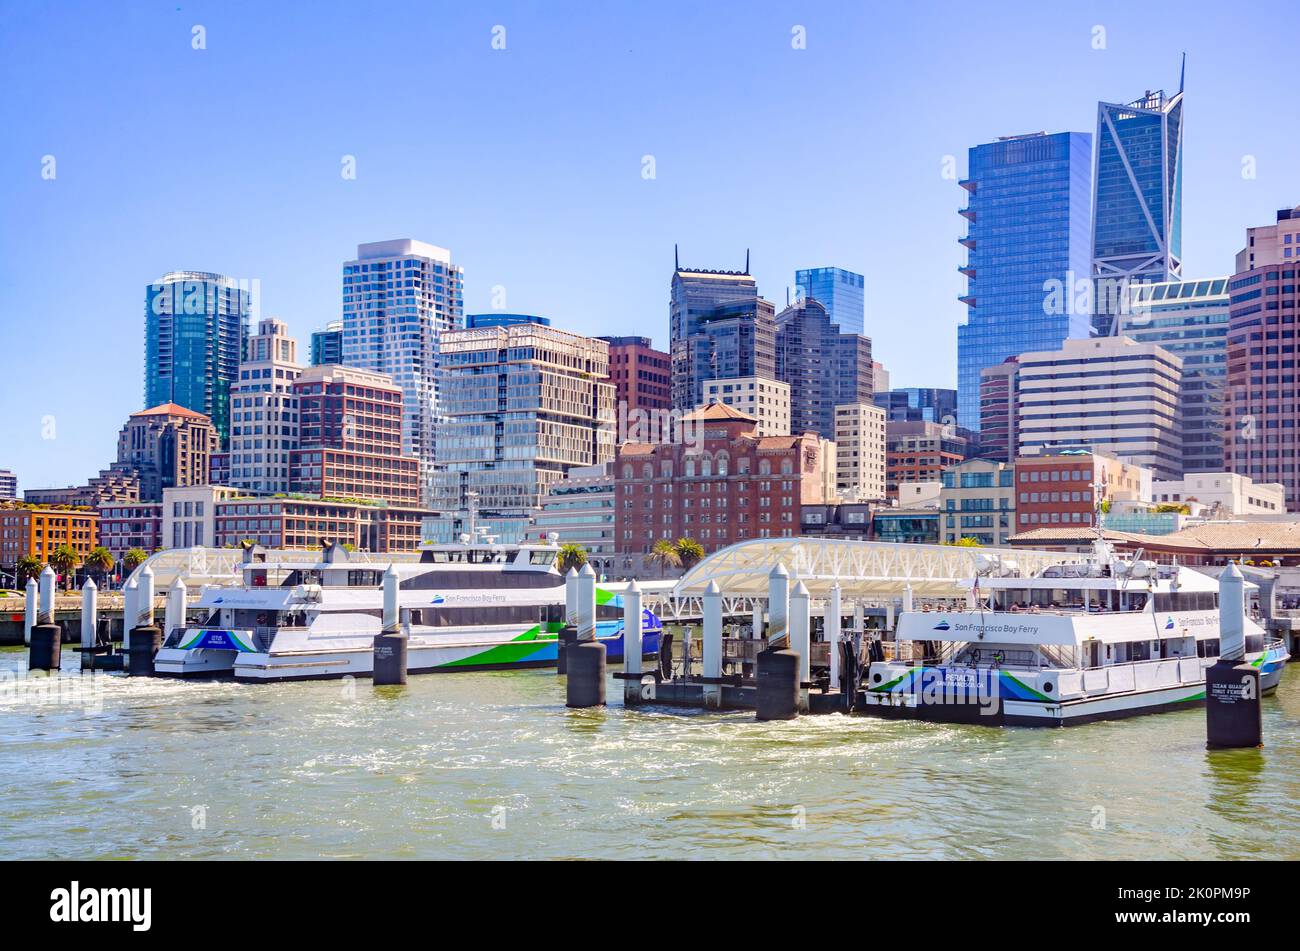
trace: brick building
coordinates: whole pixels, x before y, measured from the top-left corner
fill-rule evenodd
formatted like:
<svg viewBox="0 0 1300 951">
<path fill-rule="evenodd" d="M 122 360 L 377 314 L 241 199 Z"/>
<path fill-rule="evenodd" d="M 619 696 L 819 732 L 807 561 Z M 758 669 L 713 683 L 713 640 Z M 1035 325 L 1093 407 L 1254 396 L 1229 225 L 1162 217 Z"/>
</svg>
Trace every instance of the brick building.
<svg viewBox="0 0 1300 951">
<path fill-rule="evenodd" d="M 64 544 L 70 545 L 82 560 L 99 544 L 98 513 L 91 510 L 46 508 L 13 506 L 0 509 L 0 565 L 10 568 L 21 558 L 30 555 L 45 563 L 54 551 Z"/>
<path fill-rule="evenodd" d="M 616 412 L 619 426 L 618 441 L 658 442 L 666 436 L 665 421 L 672 406 L 671 378 L 671 359 L 668 353 L 654 349 L 649 338 L 636 336 L 610 336 L 597 338 L 609 343 L 609 377 L 615 388 Z"/>
<path fill-rule="evenodd" d="M 694 538 L 708 553 L 746 539 L 798 536 L 803 504 L 826 504 L 826 444 L 814 432 L 793 436 L 759 437 L 755 419 L 721 403 L 714 403 L 686 415 L 683 420 L 697 436 L 692 442 L 654 445 L 635 443 L 622 446 L 615 461 L 616 538 L 621 553 L 647 554 L 658 539 Z"/>
<path fill-rule="evenodd" d="M 1103 501 L 1150 501 L 1152 494 L 1152 471 L 1106 455 L 1072 450 L 1060 454 L 1018 457 L 1015 463 L 1016 500 L 1014 504 L 1017 532 L 1023 532 L 1044 525 L 1093 525 L 1096 495 L 1099 485 Z"/>
</svg>

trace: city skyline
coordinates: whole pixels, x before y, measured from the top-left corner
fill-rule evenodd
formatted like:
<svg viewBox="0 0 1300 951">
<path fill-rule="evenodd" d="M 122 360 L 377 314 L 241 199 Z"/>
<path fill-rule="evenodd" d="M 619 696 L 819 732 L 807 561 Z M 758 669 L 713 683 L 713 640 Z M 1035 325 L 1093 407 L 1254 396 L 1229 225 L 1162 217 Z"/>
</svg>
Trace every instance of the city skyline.
<svg viewBox="0 0 1300 951">
<path fill-rule="evenodd" d="M 797 270 L 833 265 L 865 275 L 866 333 L 897 386 L 953 387 L 957 326 L 963 318 L 958 178 L 970 145 L 1037 129 L 1091 131 L 1099 102 L 1127 101 L 1145 88 L 1175 90 L 1184 49 L 1191 119 L 1184 150 L 1183 259 L 1187 278 L 1228 274 L 1247 229 L 1300 202 L 1287 174 L 1296 136 L 1275 118 L 1286 86 L 1286 22 L 1298 14 L 1279 4 L 1270 35 L 1234 40 L 1230 16 L 1215 9 L 1166 4 L 1170 17 L 1103 3 L 1083 16 L 1024 7 L 972 29 L 945 3 L 948 18 L 917 12 L 848 13 L 816 8 L 677 9 L 669 16 L 603 10 L 559 25 L 520 5 L 487 15 L 448 9 L 438 19 L 387 29 L 344 9 L 313 10 L 310 18 L 240 7 L 110 15 L 90 7 L 3 11 L 0 74 L 15 93 L 1 108 L 14 135 L 0 159 L 0 204 L 25 227 L 5 229 L 0 248 L 0 314 L 60 327 L 59 334 L 32 337 L 30 357 L 7 373 L 6 467 L 27 487 L 73 484 L 98 470 L 121 419 L 140 408 L 139 287 L 172 270 L 205 270 L 259 282 L 259 316 L 279 316 L 300 344 L 341 314 L 339 270 L 360 243 L 409 238 L 448 248 L 465 271 L 465 311 L 541 313 L 577 333 L 642 333 L 667 350 L 667 286 L 674 241 L 691 267 L 740 268 L 747 247 L 760 294 L 780 306 Z M 361 107 L 433 50 L 433 78 L 464 99 L 451 118 L 422 129 Z M 708 116 L 721 105 L 742 103 L 780 148 L 758 141 L 746 163 L 718 157 Z M 783 133 L 828 82 L 840 88 L 850 121 L 823 128 L 815 148 Z M 942 72 L 975 40 L 998 68 L 964 72 L 960 97 Z M 141 149 L 158 115 L 174 116 L 175 136 L 202 146 L 184 151 Z M 103 393 L 49 386 L 48 366 L 87 366 Z M 51 77 L 38 66 L 56 36 L 68 69 Z M 359 29 L 373 41 L 346 71 L 336 65 Z M 727 70 L 756 56 L 774 66 L 730 80 Z M 600 281 L 579 281 L 561 259 L 601 273 Z M 97 249 L 69 269 L 70 240 Z M 664 43 L 683 53 L 671 74 L 660 63 Z M 213 121 L 237 129 L 228 142 L 204 133 Z M 580 64 L 558 55 L 580 46 L 591 54 Z M 491 48 L 497 24 L 506 26 L 506 50 Z M 792 28 L 806 29 L 806 49 L 792 47 Z M 205 49 L 191 48 L 195 24 L 204 26 Z M 355 161 L 355 180 L 339 172 L 348 155 Z M 263 102 L 268 81 L 285 104 Z M 45 156 L 54 158 L 55 178 L 42 178 Z M 1104 27 L 1105 49 L 1094 49 L 1096 25 Z"/>
</svg>

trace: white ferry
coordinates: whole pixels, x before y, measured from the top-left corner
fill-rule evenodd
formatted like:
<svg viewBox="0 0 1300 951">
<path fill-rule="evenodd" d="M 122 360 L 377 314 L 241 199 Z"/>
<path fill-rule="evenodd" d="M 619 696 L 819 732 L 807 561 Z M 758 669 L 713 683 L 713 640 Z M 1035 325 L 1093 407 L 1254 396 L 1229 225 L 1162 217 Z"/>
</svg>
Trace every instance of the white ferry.
<svg viewBox="0 0 1300 951">
<path fill-rule="evenodd" d="M 1022 577 L 1016 565 L 981 556 L 980 576 L 967 584 L 963 605 L 957 610 L 905 610 L 898 620 L 893 656 L 873 659 L 863 675 L 862 696 L 867 712 L 890 716 L 992 725 L 1062 725 L 1184 708 L 1204 702 L 1205 669 L 1219 658 L 1218 581 L 1191 569 L 1117 556 L 1099 539 L 1090 558 L 1045 568 L 1035 577 Z M 1263 693 L 1275 691 L 1289 656 L 1285 642 L 1271 639 L 1245 612 L 1246 660 L 1260 669 Z"/>
<path fill-rule="evenodd" d="M 200 626 L 177 627 L 168 632 L 154 663 L 157 674 L 180 677 L 230 675 L 242 680 L 277 681 L 371 675 L 373 638 L 381 632 L 383 574 L 391 562 L 399 578 L 399 611 L 408 639 L 408 671 L 415 673 L 554 666 L 557 660 L 557 635 L 565 620 L 565 580 L 556 568 L 557 544 L 502 545 L 485 535 L 453 545 L 422 544 L 417 561 L 379 555 L 351 556 L 336 545 L 321 553 L 251 553 L 242 570 L 241 585 L 203 587 L 197 608 L 208 616 Z M 606 643 L 610 661 L 622 661 L 622 584 L 597 586 L 597 638 Z M 643 648 L 649 656 L 657 653 L 661 625 L 656 615 L 646 610 Z"/>
</svg>

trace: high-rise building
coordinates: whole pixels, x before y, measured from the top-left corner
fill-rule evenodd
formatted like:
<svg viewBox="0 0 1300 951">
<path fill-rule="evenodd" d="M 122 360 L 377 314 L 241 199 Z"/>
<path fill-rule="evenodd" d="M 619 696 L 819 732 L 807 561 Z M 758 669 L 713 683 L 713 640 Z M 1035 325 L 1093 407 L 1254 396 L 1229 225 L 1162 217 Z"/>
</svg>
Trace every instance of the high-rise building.
<svg viewBox="0 0 1300 951">
<path fill-rule="evenodd" d="M 1019 381 L 1019 362 L 1017 357 L 1010 357 L 1003 362 L 981 370 L 980 401 L 980 432 L 979 441 L 980 457 L 1005 462 L 1013 462 L 1018 451 L 1017 412 Z"/>
<path fill-rule="evenodd" d="M 1182 467 L 1184 473 L 1220 473 L 1224 466 L 1224 438 L 1223 391 L 1227 368 L 1226 340 L 1229 320 L 1229 277 L 1132 285 L 1129 308 L 1119 315 L 1120 333 L 1141 343 L 1156 343 L 1182 359 L 1183 373 L 1180 395 L 1180 423 L 1183 450 Z"/>
<path fill-rule="evenodd" d="M 969 177 L 960 183 L 969 194 L 967 207 L 960 212 L 968 222 L 967 234 L 960 241 L 968 250 L 967 263 L 959 269 L 968 279 L 968 291 L 961 299 L 968 307 L 968 321 L 958 328 L 958 423 L 967 430 L 977 431 L 980 424 L 979 388 L 981 371 L 1025 350 L 1057 349 L 1066 339 L 1089 336 L 1091 308 L 1075 306 L 1077 284 L 1087 288 L 1091 264 L 1089 240 L 1091 196 L 1090 183 L 1092 138 L 1088 133 L 1033 134 L 1008 137 L 969 149 Z"/>
<path fill-rule="evenodd" d="M 1247 245 L 1236 257 L 1237 272 L 1229 282 L 1230 314 L 1227 342 L 1227 375 L 1224 404 L 1226 469 L 1259 482 L 1282 483 L 1292 511 L 1300 507 L 1300 471 L 1296 471 L 1300 450 L 1300 389 L 1297 385 L 1297 334 L 1300 330 L 1300 297 L 1296 275 L 1300 272 L 1300 207 L 1278 211 L 1276 224 L 1248 230 Z"/>
<path fill-rule="evenodd" d="M 324 330 L 313 332 L 311 338 L 311 365 L 316 366 L 334 364 L 341 364 L 343 360 L 343 321 L 329 321 Z"/>
<path fill-rule="evenodd" d="M 288 336 L 286 325 L 278 319 L 268 318 L 259 322 L 257 333 L 248 339 L 247 357 L 240 367 L 238 380 L 231 386 L 231 432 L 227 484 L 261 493 L 286 492 L 290 484 L 291 453 L 298 447 L 299 424 L 297 402 L 292 386 L 303 370 L 297 362 L 296 341 Z M 318 335 L 313 334 L 313 347 Z"/>
<path fill-rule="evenodd" d="M 10 500 L 18 498 L 18 486 L 16 474 L 9 470 L 0 470 L 0 500 Z"/>
<path fill-rule="evenodd" d="M 886 418 L 885 411 L 876 405 L 867 403 L 852 403 L 835 406 L 835 437 L 836 491 L 839 497 L 849 502 L 885 500 L 887 496 Z"/>
<path fill-rule="evenodd" d="M 1178 421 L 1182 360 L 1157 344 L 1137 342 L 1125 336 L 1066 341 L 1060 350 L 1024 353 L 1020 357 L 1017 427 L 1020 455 L 1080 449 L 1112 455 L 1128 463 L 1153 470 L 1160 479 L 1181 478 L 1182 446 Z"/>
<path fill-rule="evenodd" d="M 608 342 L 610 378 L 615 387 L 616 412 L 618 425 L 618 442 L 657 442 L 668 437 L 670 428 L 667 424 L 672 406 L 671 358 L 669 354 L 653 348 L 650 338 L 637 336 L 610 336 L 597 338 Z"/>
<path fill-rule="evenodd" d="M 885 410 L 888 422 L 928 422 L 954 425 L 957 415 L 957 391 L 950 389 L 909 387 L 889 390 L 876 389 L 873 396 L 874 404 Z"/>
<path fill-rule="evenodd" d="M 304 369 L 293 382 L 290 395 L 297 413 L 296 445 L 289 452 L 289 491 L 331 499 L 382 501 L 410 507 L 417 505 L 420 497 L 419 460 L 404 451 L 404 391 L 382 374 L 341 365 L 326 365 Z"/>
<path fill-rule="evenodd" d="M 403 239 L 358 245 L 357 258 L 343 265 L 343 364 L 388 376 L 403 392 L 403 453 L 418 458 L 423 491 L 427 498 L 432 483 L 439 405 L 438 382 L 439 337 L 460 328 L 463 323 L 463 270 L 452 263 L 450 251 L 420 241 Z"/>
<path fill-rule="evenodd" d="M 612 459 L 614 448 L 614 386 L 609 382 L 608 345 L 605 341 L 538 324 L 525 323 L 446 333 L 441 342 L 444 423 L 439 427 L 439 468 L 435 477 L 434 505 L 443 520 L 434 526 L 448 542 L 468 530 L 471 519 L 508 543 L 520 541 L 547 492 L 573 468 L 598 464 Z"/>
<path fill-rule="evenodd" d="M 1093 180 L 1092 276 L 1095 282 L 1093 330 L 1102 337 L 1118 332 L 1115 318 L 1122 310 L 1126 289 L 1134 284 L 1171 281 L 1182 277 L 1181 220 L 1183 95 L 1181 80 L 1178 93 L 1167 97 L 1163 91 L 1146 91 L 1142 97 L 1127 104 L 1098 103 L 1096 164 Z"/>
<path fill-rule="evenodd" d="M 132 414 L 119 434 L 116 466 L 134 469 L 140 477 L 140 500 L 160 501 L 166 488 L 205 484 L 208 478 L 210 454 L 217 449 L 217 436 L 213 424 L 205 415 L 174 404 L 165 404 Z"/>
<path fill-rule="evenodd" d="M 774 309 L 771 303 L 758 297 L 756 283 L 749 271 L 715 271 L 681 268 L 679 264 L 672 275 L 670 303 L 670 343 L 673 409 L 686 413 L 702 402 L 702 380 L 739 376 L 764 376 L 775 379 L 775 344 Z"/>
<path fill-rule="evenodd" d="M 790 388 L 786 383 L 761 377 L 745 377 L 705 381 L 702 408 L 710 403 L 721 403 L 736 409 L 755 420 L 757 435 L 762 436 L 792 434 L 791 421 Z"/>
<path fill-rule="evenodd" d="M 807 299 L 784 309 L 776 319 L 776 377 L 790 387 L 790 433 L 816 432 L 825 439 L 833 439 L 835 430 L 835 406 L 844 404 L 869 403 L 873 400 L 871 341 L 858 333 L 842 333 L 830 319 L 826 307 L 817 299 Z"/>
<path fill-rule="evenodd" d="M 244 348 L 253 302 L 249 291 L 231 278 L 208 272 L 177 271 L 168 273 L 147 288 L 145 307 L 145 406 L 150 407 L 172 403 L 203 414 L 213 422 L 221 448 L 226 446 L 229 438 L 229 386 L 236 379 Z"/>
<path fill-rule="evenodd" d="M 824 306 L 832 322 L 838 326 L 840 333 L 865 334 L 864 294 L 864 276 L 836 266 L 797 270 L 795 281 L 800 298 L 817 300 Z"/>
</svg>

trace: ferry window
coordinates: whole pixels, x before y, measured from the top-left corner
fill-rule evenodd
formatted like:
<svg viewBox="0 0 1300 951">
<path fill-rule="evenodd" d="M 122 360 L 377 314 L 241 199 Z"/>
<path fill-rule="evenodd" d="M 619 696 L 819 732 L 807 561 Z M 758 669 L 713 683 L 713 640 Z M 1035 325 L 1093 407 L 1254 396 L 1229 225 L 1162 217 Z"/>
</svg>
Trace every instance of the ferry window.
<svg viewBox="0 0 1300 951">
<path fill-rule="evenodd" d="M 348 576 L 347 583 L 348 587 L 373 587 L 379 585 L 382 579 L 380 572 L 377 570 L 360 570 L 354 569 L 348 571 Z"/>
<path fill-rule="evenodd" d="M 532 551 L 530 554 L 530 564 L 549 566 L 554 562 L 557 553 L 550 551 Z"/>
</svg>

